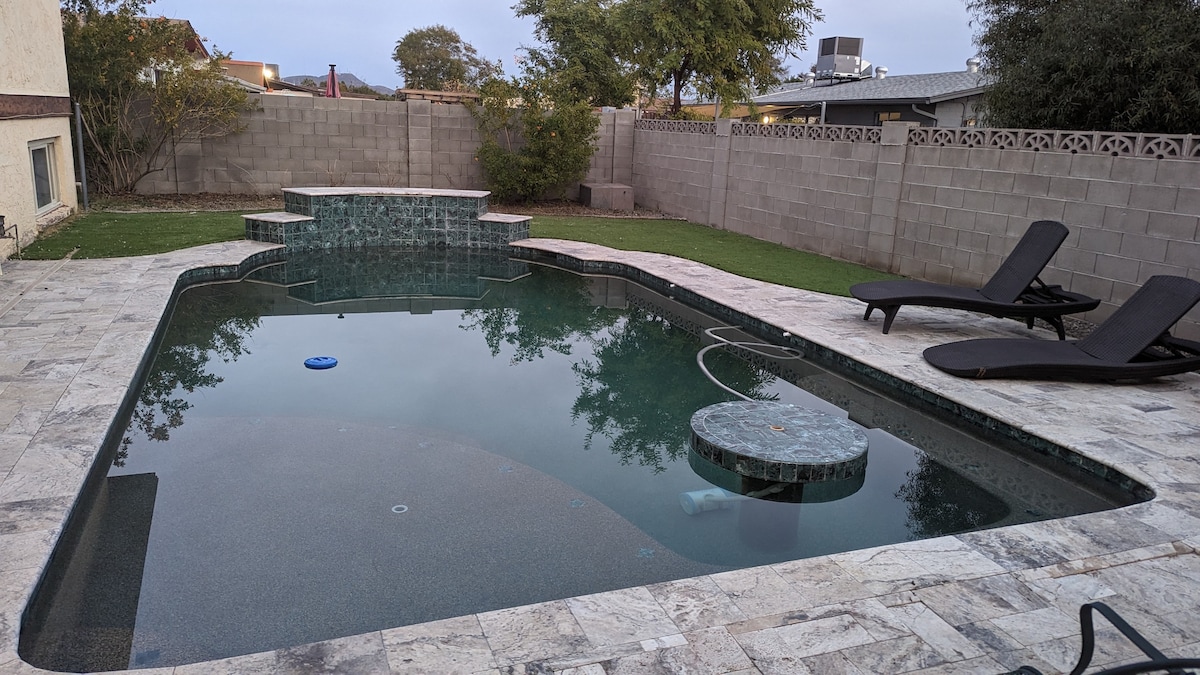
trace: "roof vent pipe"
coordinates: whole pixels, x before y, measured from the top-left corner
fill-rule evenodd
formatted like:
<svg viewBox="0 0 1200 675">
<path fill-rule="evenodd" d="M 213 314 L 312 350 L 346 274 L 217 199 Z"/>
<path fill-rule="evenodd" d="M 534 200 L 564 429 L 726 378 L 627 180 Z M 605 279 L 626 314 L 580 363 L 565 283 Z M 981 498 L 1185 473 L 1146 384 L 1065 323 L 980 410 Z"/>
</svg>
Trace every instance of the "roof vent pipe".
<svg viewBox="0 0 1200 675">
<path fill-rule="evenodd" d="M 875 68 L 875 79 L 884 79 L 888 72 L 888 68 L 884 66 L 879 66 Z"/>
<path fill-rule="evenodd" d="M 967 70 L 968 73 L 977 73 L 981 64 L 981 60 L 977 57 L 973 57 L 966 60 Z"/>
<path fill-rule="evenodd" d="M 804 74 L 804 86 L 813 86 L 815 81 L 815 73 L 809 72 Z"/>
</svg>

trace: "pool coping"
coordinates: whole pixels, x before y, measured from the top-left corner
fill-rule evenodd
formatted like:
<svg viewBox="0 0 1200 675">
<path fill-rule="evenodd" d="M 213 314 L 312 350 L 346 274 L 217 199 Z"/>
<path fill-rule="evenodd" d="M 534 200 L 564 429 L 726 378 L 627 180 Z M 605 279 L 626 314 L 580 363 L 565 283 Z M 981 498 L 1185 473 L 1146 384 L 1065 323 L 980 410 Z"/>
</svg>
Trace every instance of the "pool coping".
<svg viewBox="0 0 1200 675">
<path fill-rule="evenodd" d="M 904 308 L 888 336 L 880 334 L 880 321 L 863 322 L 861 302 L 741 278 L 698 263 L 660 254 L 619 251 L 585 243 L 542 239 L 517 242 L 524 249 L 591 262 L 627 265 L 879 370 L 1114 469 L 1155 490 L 1154 500 L 1116 510 L 862 550 L 471 615 L 204 663 L 135 671 L 144 673 L 295 672 L 554 672 L 595 675 L 613 670 L 771 673 L 878 672 L 1000 672 L 1027 663 L 1048 671 L 1068 670 L 1078 654 L 1078 604 L 1100 598 L 1113 605 L 1170 656 L 1200 656 L 1200 623 L 1188 616 L 1200 602 L 1200 560 L 1195 547 L 1200 528 L 1200 466 L 1192 456 L 1200 434 L 1200 375 L 1191 374 L 1126 385 L 959 380 L 925 365 L 919 352 L 931 344 L 983 336 L 1030 336 L 1022 324 L 949 310 Z M 0 285 L 0 501 L 0 672 L 39 673 L 16 655 L 20 618 L 96 456 L 138 374 L 178 284 L 237 276 L 278 248 L 244 240 L 152 256 L 90 261 L 7 261 Z M 1097 666 L 1135 656 L 1123 642 L 1102 636 Z"/>
</svg>

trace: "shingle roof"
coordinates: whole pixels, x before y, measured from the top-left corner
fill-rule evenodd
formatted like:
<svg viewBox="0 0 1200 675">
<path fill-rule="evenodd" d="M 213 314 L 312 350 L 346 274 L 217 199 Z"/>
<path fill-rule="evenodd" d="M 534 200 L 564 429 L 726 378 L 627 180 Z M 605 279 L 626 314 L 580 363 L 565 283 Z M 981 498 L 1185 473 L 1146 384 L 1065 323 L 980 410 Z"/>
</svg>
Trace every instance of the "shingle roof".
<svg viewBox="0 0 1200 675">
<path fill-rule="evenodd" d="M 783 105 L 820 102 L 843 103 L 879 102 L 883 101 L 932 103 L 947 99 L 958 98 L 978 93 L 986 89 L 989 81 L 983 73 L 978 72 L 957 71 L 942 73 L 888 76 L 884 78 L 873 78 L 836 84 L 820 83 L 816 86 L 805 87 L 797 82 L 791 88 L 758 96 L 752 99 L 756 104 Z"/>
</svg>

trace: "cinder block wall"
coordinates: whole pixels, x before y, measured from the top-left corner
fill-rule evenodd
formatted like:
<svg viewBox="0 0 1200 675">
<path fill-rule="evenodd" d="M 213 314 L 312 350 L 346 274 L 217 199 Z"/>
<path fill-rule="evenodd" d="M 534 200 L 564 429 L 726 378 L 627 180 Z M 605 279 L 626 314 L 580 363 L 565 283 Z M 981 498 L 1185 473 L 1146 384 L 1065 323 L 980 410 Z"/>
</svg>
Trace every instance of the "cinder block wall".
<svg viewBox="0 0 1200 675">
<path fill-rule="evenodd" d="M 1103 299 L 1100 307 L 1082 318 L 1102 321 L 1153 274 L 1172 274 L 1200 280 L 1200 138 L 993 130 L 969 132 L 931 129 L 912 130 L 901 124 L 872 128 L 770 130 L 754 125 L 642 122 L 636 132 L 634 176 L 635 196 L 640 204 L 695 221 L 919 279 L 973 286 L 985 282 L 1033 220 L 1052 219 L 1066 223 L 1072 233 L 1043 275 L 1043 280 Z M 1180 323 L 1179 335 L 1200 340 L 1200 312 L 1197 308 Z M 1014 138 L 1037 137 L 1004 147 L 984 147 L 995 134 L 1007 134 Z"/>
<path fill-rule="evenodd" d="M 334 99 L 276 95 L 256 96 L 260 108 L 244 118 L 245 129 L 238 134 L 181 145 L 177 155 L 164 170 L 147 176 L 138 185 L 139 192 L 155 194 L 194 193 L 276 194 L 284 187 L 355 186 L 486 189 L 482 168 L 476 157 L 481 138 L 469 110 L 462 105 L 436 104 L 426 101 L 378 101 L 346 98 Z M 634 116 L 632 110 L 602 113 L 599 139 L 586 181 L 632 183 Z M 578 192 L 574 187 L 567 194 L 571 198 Z"/>
</svg>

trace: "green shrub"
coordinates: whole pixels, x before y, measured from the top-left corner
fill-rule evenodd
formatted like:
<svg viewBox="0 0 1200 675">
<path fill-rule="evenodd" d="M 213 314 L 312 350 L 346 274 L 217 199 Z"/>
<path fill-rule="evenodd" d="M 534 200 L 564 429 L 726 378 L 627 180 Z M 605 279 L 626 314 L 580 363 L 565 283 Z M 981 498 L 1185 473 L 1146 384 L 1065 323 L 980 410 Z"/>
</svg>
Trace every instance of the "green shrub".
<svg viewBox="0 0 1200 675">
<path fill-rule="evenodd" d="M 549 75 L 527 72 L 522 78 L 492 78 L 482 85 L 480 102 L 471 106 L 471 111 L 478 123 L 482 138 L 478 157 L 484 171 L 487 186 L 497 200 L 504 202 L 525 202 L 539 198 L 560 197 L 571 184 L 579 181 L 586 175 L 594 149 L 599 119 L 585 102 L 574 100 L 568 95 L 555 96 L 555 83 Z"/>
</svg>

